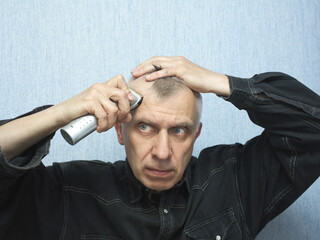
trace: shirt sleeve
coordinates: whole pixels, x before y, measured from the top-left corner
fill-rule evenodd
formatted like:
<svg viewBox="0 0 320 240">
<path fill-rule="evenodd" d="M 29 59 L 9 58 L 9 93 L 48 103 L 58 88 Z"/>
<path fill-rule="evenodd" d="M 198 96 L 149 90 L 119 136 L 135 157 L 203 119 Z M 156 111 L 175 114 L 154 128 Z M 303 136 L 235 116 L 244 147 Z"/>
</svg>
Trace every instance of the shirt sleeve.
<svg viewBox="0 0 320 240">
<path fill-rule="evenodd" d="M 50 141 L 54 134 L 52 134 L 31 147 L 19 156 L 9 162 L 5 159 L 0 147 L 0 223 L 0 239 L 59 239 L 63 224 L 65 205 L 63 191 L 63 175 L 57 163 L 55 166 L 46 167 L 42 164 L 41 160 L 48 154 Z M 48 108 L 50 106 L 43 106 L 19 117 L 22 117 Z M 4 124 L 12 120 L 2 120 L 0 124 Z"/>
<path fill-rule="evenodd" d="M 232 94 L 226 100 L 234 104 L 237 108 L 246 110 L 252 122 L 264 128 L 261 135 L 250 140 L 244 145 L 238 145 L 237 150 L 238 161 L 237 166 L 237 179 L 243 213 L 249 229 L 254 236 L 272 219 L 279 214 L 294 202 L 320 175 L 320 98 L 317 94 L 289 75 L 274 72 L 256 75 L 249 79 L 239 78 L 228 76 Z"/>
<path fill-rule="evenodd" d="M 48 154 L 50 145 L 50 141 L 53 137 L 55 133 L 53 133 L 36 144 L 28 149 L 20 155 L 10 161 L 10 162 L 6 160 L 4 156 L 0 145 L 0 176 L 1 180 L 0 185 L 0 192 L 8 188 L 15 182 L 14 180 L 25 173 L 29 169 L 37 167 L 41 162 L 44 157 Z M 49 107 L 49 105 L 45 106 L 39 107 L 32 111 L 22 115 L 16 118 L 20 118 L 43 110 Z M 15 119 L 10 119 L 8 120 L 0 120 L 0 125 L 2 125 Z"/>
</svg>

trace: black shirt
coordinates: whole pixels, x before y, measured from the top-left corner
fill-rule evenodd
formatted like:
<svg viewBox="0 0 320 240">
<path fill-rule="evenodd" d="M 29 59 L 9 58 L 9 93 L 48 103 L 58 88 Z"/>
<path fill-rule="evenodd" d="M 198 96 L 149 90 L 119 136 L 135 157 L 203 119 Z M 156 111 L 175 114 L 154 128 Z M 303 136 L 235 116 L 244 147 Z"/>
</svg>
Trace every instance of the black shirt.
<svg viewBox="0 0 320 240">
<path fill-rule="evenodd" d="M 192 157 L 181 181 L 169 190 L 157 193 L 144 187 L 134 176 L 126 160 L 113 163 L 94 161 L 77 161 L 58 163 L 46 167 L 40 162 L 48 152 L 51 136 L 43 140 L 9 163 L 4 158 L 0 148 L 0 239 L 92 239 L 253 239 L 268 222 L 283 211 L 301 195 L 320 176 L 320 97 L 309 89 L 290 76 L 280 73 L 264 73 L 249 79 L 229 77 L 230 86 L 232 94 L 226 99 L 240 109 L 245 109 L 254 123 L 264 128 L 263 133 L 244 144 L 220 145 L 204 149 L 197 158 Z"/>
</svg>

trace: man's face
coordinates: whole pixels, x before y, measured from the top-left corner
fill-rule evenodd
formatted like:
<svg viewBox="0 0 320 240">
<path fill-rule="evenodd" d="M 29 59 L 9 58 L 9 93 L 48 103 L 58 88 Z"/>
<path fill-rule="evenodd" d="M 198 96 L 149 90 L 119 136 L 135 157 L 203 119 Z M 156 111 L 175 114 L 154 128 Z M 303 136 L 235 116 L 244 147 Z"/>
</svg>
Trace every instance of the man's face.
<svg viewBox="0 0 320 240">
<path fill-rule="evenodd" d="M 130 85 L 136 90 L 142 94 L 144 98 L 142 103 L 135 111 L 131 122 L 124 124 L 116 124 L 118 139 L 120 144 L 125 145 L 126 152 L 129 164 L 136 178 L 148 188 L 153 190 L 160 191 L 169 189 L 181 180 L 182 176 L 191 157 L 194 143 L 196 139 L 200 134 L 201 126 L 198 122 L 198 106 L 195 97 L 190 89 L 184 89 L 180 90 L 168 98 L 159 99 L 158 97 L 154 96 L 150 88 L 152 83 L 148 83 L 141 79 L 137 79 Z"/>
</svg>

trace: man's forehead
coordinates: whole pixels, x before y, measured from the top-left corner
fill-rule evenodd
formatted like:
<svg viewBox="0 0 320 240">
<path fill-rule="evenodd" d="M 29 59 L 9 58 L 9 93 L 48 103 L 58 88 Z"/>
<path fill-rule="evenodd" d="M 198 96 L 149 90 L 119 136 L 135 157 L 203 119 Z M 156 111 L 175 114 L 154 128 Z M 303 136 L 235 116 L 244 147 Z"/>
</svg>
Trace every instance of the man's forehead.
<svg viewBox="0 0 320 240">
<path fill-rule="evenodd" d="M 185 96 L 176 94 L 167 98 L 161 99 L 155 97 L 151 94 L 147 94 L 142 103 L 134 112 L 133 117 L 133 122 L 152 122 L 170 126 L 185 125 L 191 126 L 195 125 L 197 121 L 195 112 L 196 114 L 195 104 L 189 101 L 185 102 Z"/>
</svg>

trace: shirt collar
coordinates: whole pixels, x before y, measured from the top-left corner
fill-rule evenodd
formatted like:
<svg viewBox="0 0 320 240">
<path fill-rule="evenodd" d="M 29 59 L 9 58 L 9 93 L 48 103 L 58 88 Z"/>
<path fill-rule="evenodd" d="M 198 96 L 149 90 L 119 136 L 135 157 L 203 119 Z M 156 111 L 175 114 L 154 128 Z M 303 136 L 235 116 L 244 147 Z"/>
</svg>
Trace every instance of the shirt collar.
<svg viewBox="0 0 320 240">
<path fill-rule="evenodd" d="M 130 187 L 129 186 L 130 195 L 130 199 L 131 203 L 135 203 L 139 202 L 142 198 L 143 191 L 152 191 L 152 190 L 147 189 L 134 175 L 130 166 L 127 159 L 126 159 L 125 163 L 125 167 L 126 171 L 129 181 Z M 186 187 L 187 189 L 188 194 L 190 194 L 191 190 L 191 185 L 190 187 L 191 181 L 191 161 L 195 159 L 195 157 L 192 157 L 186 169 L 182 178 L 172 189 L 183 187 Z"/>
<path fill-rule="evenodd" d="M 130 202 L 132 203 L 136 203 L 140 201 L 142 197 L 142 188 L 144 187 L 142 183 L 136 179 L 129 164 L 127 158 L 125 162 L 125 167 L 126 173 L 128 177 L 129 181 L 129 186 L 128 186 L 130 194 Z"/>
</svg>

